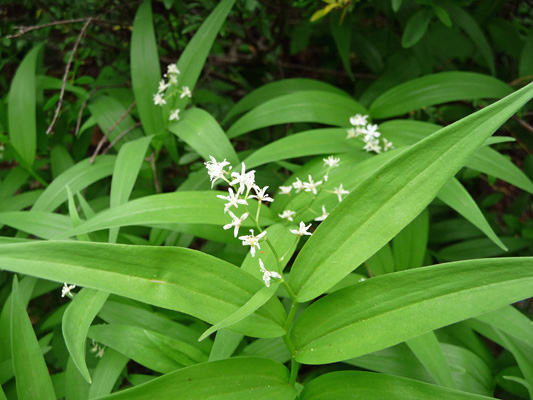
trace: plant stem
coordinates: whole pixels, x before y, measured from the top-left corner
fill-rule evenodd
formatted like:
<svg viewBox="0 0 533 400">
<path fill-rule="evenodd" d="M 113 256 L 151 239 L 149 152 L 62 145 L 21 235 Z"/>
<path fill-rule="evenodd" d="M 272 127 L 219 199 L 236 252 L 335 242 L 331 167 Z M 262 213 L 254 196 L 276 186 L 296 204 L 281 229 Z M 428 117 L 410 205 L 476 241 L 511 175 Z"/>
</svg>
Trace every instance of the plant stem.
<svg viewBox="0 0 533 400">
<path fill-rule="evenodd" d="M 289 380 L 289 384 L 293 386 L 296 382 L 297 377 L 300 365 L 293 357 L 291 360 L 291 372 Z"/>
</svg>

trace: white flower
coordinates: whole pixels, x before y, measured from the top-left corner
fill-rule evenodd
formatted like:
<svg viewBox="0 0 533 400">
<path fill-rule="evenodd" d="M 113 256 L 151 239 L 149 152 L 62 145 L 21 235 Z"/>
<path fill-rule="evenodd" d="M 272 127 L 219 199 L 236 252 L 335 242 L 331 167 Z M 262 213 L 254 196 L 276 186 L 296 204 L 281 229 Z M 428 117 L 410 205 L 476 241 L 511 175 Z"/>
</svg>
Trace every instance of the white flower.
<svg viewBox="0 0 533 400">
<path fill-rule="evenodd" d="M 270 271 L 266 270 L 263 263 L 261 259 L 259 259 L 260 268 L 263 273 L 263 279 L 265 283 L 266 287 L 270 287 L 270 282 L 271 278 L 276 278 L 280 279 L 282 278 L 280 274 L 274 271 Z"/>
<path fill-rule="evenodd" d="M 272 202 L 275 200 L 271 198 L 267 195 L 269 194 L 265 193 L 268 186 L 265 186 L 262 190 L 259 186 L 255 185 L 254 184 L 253 188 L 256 194 L 257 195 L 251 195 L 247 198 L 255 198 L 260 202 L 269 201 L 267 202 Z"/>
<path fill-rule="evenodd" d="M 250 171 L 246 173 L 246 168 L 244 163 L 242 163 L 242 168 L 241 173 L 234 172 L 230 175 L 236 179 L 230 182 L 230 185 L 234 185 L 239 184 L 239 187 L 237 191 L 238 194 L 243 193 L 245 188 L 248 192 L 255 183 L 255 170 Z"/>
<path fill-rule="evenodd" d="M 105 350 L 105 346 L 104 346 L 102 347 L 101 347 L 99 351 L 95 354 L 95 357 L 102 358 L 104 354 Z"/>
<path fill-rule="evenodd" d="M 292 186 L 281 186 L 279 187 L 280 191 L 279 194 L 290 194 L 292 189 Z"/>
<path fill-rule="evenodd" d="M 379 154 L 380 152 L 381 154 L 381 146 L 379 146 L 379 139 L 372 139 L 366 140 L 366 136 L 365 139 L 365 146 L 362 148 L 368 152 L 373 151 Z"/>
<path fill-rule="evenodd" d="M 229 224 L 224 225 L 222 229 L 226 230 L 232 227 L 232 226 L 236 228 L 234 228 L 234 237 L 237 237 L 239 228 L 240 227 L 242 222 L 248 217 L 248 213 L 244 213 L 240 218 L 238 218 L 231 212 L 233 211 L 229 211 L 230 216 L 233 218 L 233 221 Z"/>
<path fill-rule="evenodd" d="M 316 218 L 315 217 L 315 221 L 324 221 L 327 217 L 330 214 L 326 212 L 325 205 L 322 205 L 322 209 L 323 213 L 322 215 Z"/>
<path fill-rule="evenodd" d="M 306 192 L 311 192 L 316 195 L 317 193 L 316 187 L 321 184 L 322 184 L 322 181 L 314 182 L 311 175 L 308 175 L 309 182 L 305 182 L 304 181 L 303 186 Z"/>
<path fill-rule="evenodd" d="M 167 103 L 166 102 L 162 95 L 160 93 L 154 94 L 153 98 L 154 102 L 155 105 L 159 105 L 162 106 Z"/>
<path fill-rule="evenodd" d="M 385 152 L 394 147 L 392 142 L 387 140 L 388 139 L 383 138 L 383 149 Z"/>
<path fill-rule="evenodd" d="M 346 139 L 356 138 L 364 134 L 363 132 L 363 128 L 361 127 L 357 127 L 353 128 L 353 127 L 347 130 L 348 135 L 347 135 Z"/>
<path fill-rule="evenodd" d="M 313 234 L 307 231 L 311 226 L 312 224 L 307 225 L 309 226 L 305 226 L 305 224 L 302 220 L 299 225 L 299 229 L 298 230 L 294 229 L 291 229 L 290 232 L 297 235 L 298 236 L 311 235 Z"/>
<path fill-rule="evenodd" d="M 158 93 L 161 93 L 165 91 L 170 85 L 164 82 L 166 81 L 162 80 L 159 82 Z"/>
<path fill-rule="evenodd" d="M 180 109 L 175 109 L 177 110 L 172 111 L 169 118 L 170 121 L 177 120 L 181 119 L 180 118 L 179 115 Z"/>
<path fill-rule="evenodd" d="M 344 189 L 342 184 L 339 184 L 341 185 L 337 188 L 334 188 L 334 190 L 332 193 L 336 194 L 338 197 L 340 203 L 342 200 L 342 195 L 345 194 L 349 194 L 349 191 L 348 191 Z"/>
<path fill-rule="evenodd" d="M 327 158 L 325 158 L 323 159 L 324 163 L 324 166 L 334 167 L 338 167 L 339 165 L 340 159 L 338 158 L 336 158 L 331 155 Z"/>
<path fill-rule="evenodd" d="M 241 199 L 238 197 L 238 193 L 234 195 L 232 188 L 228 188 L 228 191 L 229 195 L 227 196 L 217 195 L 218 198 L 228 201 L 229 202 L 225 204 L 225 207 L 224 212 L 226 213 L 229 209 L 232 205 L 233 206 L 238 209 L 238 204 L 246 205 L 248 204 L 246 200 L 245 199 Z"/>
<path fill-rule="evenodd" d="M 188 86 L 183 86 L 182 88 L 182 92 L 180 96 L 180 98 L 188 97 L 190 98 L 192 97 L 192 93 Z"/>
<path fill-rule="evenodd" d="M 179 75 L 180 73 L 179 69 L 178 69 L 176 64 L 174 63 L 170 64 L 169 64 L 167 68 L 167 73 L 168 75 L 172 75 L 174 74 Z"/>
<path fill-rule="evenodd" d="M 169 79 L 169 84 L 176 86 L 178 83 L 178 79 L 177 75 L 171 75 L 167 78 Z"/>
<path fill-rule="evenodd" d="M 365 115 L 357 114 L 351 117 L 350 116 L 350 121 L 351 125 L 356 126 L 364 126 L 368 123 L 367 122 L 368 115 Z"/>
<path fill-rule="evenodd" d="M 66 283 L 64 283 L 64 285 L 62 288 L 62 292 L 61 297 L 63 297 L 67 296 L 71 298 L 73 297 L 73 295 L 70 291 L 76 287 L 76 285 L 69 285 Z"/>
<path fill-rule="evenodd" d="M 293 221 L 293 220 L 292 216 L 296 214 L 296 212 L 294 211 L 289 210 L 285 210 L 281 213 L 283 214 L 278 214 L 279 217 L 283 219 L 288 219 L 289 221 Z"/>
<path fill-rule="evenodd" d="M 292 185 L 296 191 L 296 193 L 298 193 L 302 190 L 304 189 L 304 185 L 300 179 L 298 178 L 296 178 L 296 181 L 292 183 Z"/>
<path fill-rule="evenodd" d="M 250 229 L 251 235 L 241 236 L 238 239 L 243 241 L 242 245 L 250 245 L 251 247 L 251 254 L 253 258 L 255 255 L 255 246 L 257 246 L 260 250 L 259 240 L 266 235 L 267 232 L 265 231 L 254 237 L 254 233 L 253 229 Z"/>
<path fill-rule="evenodd" d="M 212 188 L 216 180 L 225 178 L 224 177 L 224 168 L 225 166 L 231 164 L 225 160 L 227 159 L 225 159 L 220 163 L 216 161 L 216 159 L 212 156 L 210 156 L 211 160 L 204 163 L 205 164 L 208 171 L 209 176 L 212 183 Z"/>
<path fill-rule="evenodd" d="M 375 125 L 369 124 L 362 130 L 362 132 L 365 136 L 365 141 L 369 141 L 371 139 L 377 139 L 381 134 L 377 131 L 378 127 L 378 125 L 374 124 Z"/>
<path fill-rule="evenodd" d="M 97 343 L 96 343 L 94 339 L 92 341 L 92 346 L 93 346 L 90 350 L 91 353 L 96 353 L 98 351 L 98 347 L 99 347 Z"/>
</svg>

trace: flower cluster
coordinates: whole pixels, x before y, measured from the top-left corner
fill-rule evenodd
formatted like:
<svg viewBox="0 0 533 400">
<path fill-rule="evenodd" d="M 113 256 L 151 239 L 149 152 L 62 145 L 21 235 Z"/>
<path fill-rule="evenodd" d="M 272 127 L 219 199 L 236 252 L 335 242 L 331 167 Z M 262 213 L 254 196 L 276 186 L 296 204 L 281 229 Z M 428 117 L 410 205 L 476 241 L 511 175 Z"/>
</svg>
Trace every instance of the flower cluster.
<svg viewBox="0 0 533 400">
<path fill-rule="evenodd" d="M 95 353 L 95 357 L 100 358 L 102 358 L 104 354 L 105 350 L 105 346 L 99 346 L 98 343 L 95 342 L 95 340 L 92 340 L 92 347 L 90 350 L 91 353 Z"/>
<path fill-rule="evenodd" d="M 73 298 L 73 294 L 71 292 L 72 289 L 76 288 L 76 285 L 69 285 L 66 283 L 64 283 L 64 285 L 62 288 L 62 292 L 61 297 L 65 297 L 66 296 L 72 298 Z"/>
<path fill-rule="evenodd" d="M 346 139 L 349 139 L 361 137 L 365 144 L 366 145 L 362 148 L 368 152 L 372 151 L 379 154 L 383 151 L 387 151 L 392 148 L 394 148 L 393 143 L 382 137 L 382 144 L 380 145 L 380 139 L 381 134 L 378 130 L 378 124 L 367 123 L 368 115 L 356 114 L 350 118 L 350 124 L 353 126 L 347 130 L 347 135 Z"/>
<path fill-rule="evenodd" d="M 188 86 L 183 86 L 178 90 L 178 77 L 180 72 L 175 63 L 168 65 L 167 72 L 164 76 L 168 80 L 162 79 L 159 83 L 157 93 L 153 95 L 153 100 L 155 105 L 163 106 L 167 103 L 167 99 L 171 98 L 179 94 L 180 98 L 188 97 L 192 97 L 192 93 Z M 175 109 L 170 112 L 169 120 L 174 121 L 180 119 L 179 115 L 180 109 Z"/>
</svg>

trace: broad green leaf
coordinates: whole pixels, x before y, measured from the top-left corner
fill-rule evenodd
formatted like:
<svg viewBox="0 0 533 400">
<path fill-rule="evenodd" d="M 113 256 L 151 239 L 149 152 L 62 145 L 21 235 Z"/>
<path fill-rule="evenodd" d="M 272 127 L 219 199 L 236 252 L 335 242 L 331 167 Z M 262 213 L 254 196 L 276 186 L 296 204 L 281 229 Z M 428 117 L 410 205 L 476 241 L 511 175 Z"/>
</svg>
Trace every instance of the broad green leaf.
<svg viewBox="0 0 533 400">
<path fill-rule="evenodd" d="M 391 4 L 392 8 L 395 13 L 398 12 L 402 4 L 402 0 L 391 0 Z"/>
<path fill-rule="evenodd" d="M 74 162 L 71 155 L 65 147 L 61 145 L 55 145 L 50 152 L 50 160 L 52 175 L 54 179 L 74 165 Z"/>
<path fill-rule="evenodd" d="M 13 282 L 13 286 L 11 306 L 11 342 L 13 365 L 15 375 L 18 399 L 22 400 L 45 399 L 56 399 L 49 373 L 38 342 L 25 306 L 19 292 L 19 286 L 17 277 L 15 276 Z"/>
<path fill-rule="evenodd" d="M 304 311 L 293 326 L 291 337 L 297 352 L 296 361 L 309 364 L 319 364 L 340 361 L 382 349 L 444 326 L 470 318 L 531 296 L 533 292 L 533 258 L 523 257 L 465 261 L 409 270 L 385 275 L 370 279 L 331 294 L 315 302 Z M 387 329 L 391 326 L 400 327 L 397 329 Z"/>
<path fill-rule="evenodd" d="M 308 240 L 296 259 L 292 268 L 290 284 L 299 302 L 309 301 L 323 293 L 371 256 L 393 237 L 421 212 L 489 136 L 533 95 L 533 84 L 461 120 L 440 130 L 401 152 L 370 175 L 353 190 L 331 213 Z"/>
<path fill-rule="evenodd" d="M 141 122 L 144 130 L 147 135 L 162 133 L 165 129 L 165 125 L 162 114 L 162 109 L 153 103 L 153 95 L 157 92 L 158 84 L 161 79 L 161 76 L 157 46 L 153 23 L 150 0 L 146 0 L 140 5 L 134 20 L 131 41 L 130 58 L 132 87 L 134 92 Z"/>
<path fill-rule="evenodd" d="M 445 261 L 458 261 L 467 259 L 486 258 L 499 256 L 503 256 L 508 252 L 515 252 L 524 249 L 531 245 L 530 239 L 510 237 L 501 237 L 501 242 L 503 243 L 505 250 L 500 247 L 496 247 L 488 238 L 483 238 L 467 240 L 447 246 L 438 252 L 438 257 Z"/>
<path fill-rule="evenodd" d="M 424 334 L 408 340 L 405 342 L 411 350 L 433 377 L 440 386 L 447 387 L 453 389 L 457 389 L 457 386 L 453 378 L 451 369 L 444 355 L 441 345 L 433 332 L 428 332 Z"/>
<path fill-rule="evenodd" d="M 445 8 L 449 15 L 454 25 L 459 26 L 466 34 L 470 38 L 485 61 L 492 75 L 496 75 L 496 71 L 493 52 L 486 38 L 475 19 L 473 18 L 465 11 L 460 7 L 447 3 Z"/>
<path fill-rule="evenodd" d="M 531 329 L 531 320 L 524 314 L 512 306 L 507 306 L 498 310 L 476 317 L 477 320 L 485 323 L 496 329 L 497 329 L 510 336 L 522 341 L 533 348 L 533 332 Z"/>
<path fill-rule="evenodd" d="M 372 118 L 379 119 L 402 115 L 411 111 L 437 104 L 461 100 L 473 100 L 485 98 L 499 99 L 512 93 L 511 88 L 501 81 L 489 76 L 470 72 L 441 72 L 412 80 L 394 87 L 381 95 L 371 104 L 370 111 Z"/>
<path fill-rule="evenodd" d="M 91 378 L 85 362 L 85 350 L 87 333 L 92 322 L 109 296 L 110 293 L 84 288 L 76 294 L 63 315 L 62 324 L 62 330 L 65 343 L 74 364 L 86 381 L 91 383 Z"/>
<path fill-rule="evenodd" d="M 268 300 L 274 296 L 279 285 L 279 282 L 274 282 L 268 287 L 265 286 L 252 296 L 248 302 L 232 314 L 223 320 L 217 323 L 207 330 L 200 336 L 199 341 L 203 340 L 210 335 L 220 329 L 226 328 L 242 320 L 254 312 L 260 307 L 265 304 Z"/>
<path fill-rule="evenodd" d="M 528 390 L 530 399 L 533 399 L 533 348 L 514 338 L 507 335 L 501 331 L 497 331 L 497 333 L 505 344 L 505 348 L 509 350 L 513 355 L 524 377 L 525 384 L 524 385 Z"/>
<path fill-rule="evenodd" d="M 152 139 L 152 136 L 148 136 L 127 143 L 120 149 L 116 159 L 112 176 L 110 196 L 110 210 L 127 202 L 138 176 L 144 157 Z M 110 230 L 109 239 L 109 243 L 115 243 L 118 235 L 118 227 Z"/>
<path fill-rule="evenodd" d="M 362 149 L 363 143 L 356 140 L 346 140 L 346 129 L 338 128 L 325 128 L 323 129 L 315 129 L 297 133 L 267 144 L 258 149 L 244 160 L 245 165 L 250 168 L 276 161 L 305 156 L 323 154 L 334 154 L 350 152 Z"/>
<path fill-rule="evenodd" d="M 93 384 L 90 386 L 88 398 L 90 399 L 109 394 L 112 390 L 116 381 L 129 360 L 129 359 L 120 353 L 110 348 L 106 348 L 103 356 L 98 363 L 93 373 Z"/>
<path fill-rule="evenodd" d="M 65 376 L 65 400 L 86 400 L 88 396 L 90 385 L 80 373 L 71 357 L 68 358 L 66 371 Z"/>
<path fill-rule="evenodd" d="M 194 90 L 203 68 L 208 55 L 214 42 L 235 2 L 235 0 L 222 0 L 205 20 L 188 44 L 178 60 L 177 66 L 181 73 L 179 81 L 181 86 L 187 86 L 192 90 Z M 171 107 L 172 110 L 177 108 L 184 109 L 189 101 L 187 97 L 182 99 L 176 98 Z"/>
<path fill-rule="evenodd" d="M 8 174 L 4 178 L 0 185 L 0 200 L 3 200 L 13 196 L 22 185 L 24 185 L 29 176 L 28 172 L 19 166 L 10 170 Z"/>
<path fill-rule="evenodd" d="M 145 330 L 145 335 L 162 351 L 170 358 L 182 366 L 187 366 L 207 361 L 209 357 L 195 346 L 171 337 L 164 335 L 160 333 L 148 330 Z"/>
<path fill-rule="evenodd" d="M 394 263 L 397 271 L 413 268 L 422 267 L 428 241 L 429 219 L 429 213 L 426 209 L 397 235 L 392 241 L 392 251 L 394 259 Z"/>
<path fill-rule="evenodd" d="M 224 214 L 224 200 L 216 197 L 218 195 L 227 195 L 227 192 L 205 191 L 207 192 L 177 192 L 152 195 L 133 200 L 120 206 L 102 212 L 61 237 L 71 236 L 103 229 L 133 225 L 157 225 L 161 227 L 166 225 L 180 223 L 220 225 L 222 231 L 222 226 L 231 222 L 231 218 L 228 214 Z M 262 208 L 260 224 L 267 224 L 272 222 L 271 215 L 269 208 Z M 257 202 L 248 201 L 249 205 L 247 206 L 251 213 L 255 213 Z M 248 219 L 243 222 L 242 227 L 248 227 L 254 226 L 252 221 Z"/>
<path fill-rule="evenodd" d="M 351 14 L 347 14 L 342 22 L 339 17 L 330 17 L 330 27 L 333 38 L 345 70 L 352 81 L 354 80 L 350 64 L 350 46 L 352 29 Z"/>
<path fill-rule="evenodd" d="M 441 387 L 409 379 L 362 371 L 340 371 L 323 375 L 308 383 L 298 399 L 303 400 L 354 400 L 358 399 L 373 400 L 393 399 L 398 400 L 412 400 L 416 399 L 433 400 L 487 400 L 492 398 Z"/>
<path fill-rule="evenodd" d="M 67 193 L 65 188 L 68 184 L 73 193 L 78 192 L 93 183 L 112 174 L 116 156 L 108 155 L 103 156 L 98 156 L 95 160 L 94 164 L 90 164 L 90 159 L 86 159 L 77 163 L 59 176 L 49 185 L 35 203 L 31 211 L 41 211 L 52 212 L 64 202 L 67 200 Z"/>
<path fill-rule="evenodd" d="M 337 126 L 348 126 L 350 117 L 357 113 L 368 114 L 367 110 L 354 100 L 343 95 L 326 91 L 314 91 L 296 92 L 281 96 L 265 102 L 248 112 L 234 123 L 227 132 L 228 138 L 233 138 L 257 129 L 275 125 L 299 122 L 311 122 Z"/>
<path fill-rule="evenodd" d="M 426 32 L 433 15 L 431 8 L 427 7 L 424 7 L 410 17 L 409 21 L 408 21 L 403 33 L 401 43 L 403 48 L 409 48 L 413 46 L 417 43 L 422 39 Z"/>
<path fill-rule="evenodd" d="M 453 24 L 452 23 L 451 19 L 447 11 L 443 8 L 434 4 L 433 3 L 432 8 L 434 13 L 438 18 L 446 27 L 451 28 Z"/>
<path fill-rule="evenodd" d="M 229 316 L 246 303 L 264 284 L 233 265 L 200 252 L 184 248 L 170 247 L 135 246 L 67 241 L 56 241 L 1 245 L 0 268 L 60 282 L 68 282 L 77 286 L 88 287 L 141 301 L 150 304 L 192 315 L 213 324 Z M 283 326 L 285 313 L 278 300 L 273 298 L 251 316 L 233 326 L 234 331 L 257 337 L 276 337 L 284 334 Z"/>
<path fill-rule="evenodd" d="M 377 252 L 365 262 L 365 264 L 372 274 L 376 276 L 394 272 L 396 268 L 395 265 L 393 256 L 391 246 L 387 243 Z"/>
<path fill-rule="evenodd" d="M 119 392 L 101 399 L 118 400 L 122 399 L 133 400 L 151 400 L 155 398 L 171 398 L 177 400 L 204 400 L 208 398 L 212 400 L 293 400 L 297 394 L 296 389 L 288 384 L 289 372 L 283 365 L 271 360 L 260 358 L 237 358 L 200 364 L 178 370 L 152 380 L 146 384 Z"/>
<path fill-rule="evenodd" d="M 0 224 L 4 224 L 37 237 L 45 239 L 51 239 L 56 237 L 59 235 L 65 235 L 73 228 L 71 218 L 65 215 L 46 212 L 34 211 L 14 211 L 10 212 L 4 212 L 0 213 Z"/>
<path fill-rule="evenodd" d="M 519 76 L 524 77 L 533 74 L 533 28 L 530 27 L 530 29 L 523 47 L 519 63 Z"/>
<path fill-rule="evenodd" d="M 7 199 L 3 199 L 0 204 L 0 212 L 11 211 L 18 211 L 32 206 L 40 195 L 42 194 L 43 190 L 33 190 L 28 192 L 24 192 L 12 197 Z"/>
<path fill-rule="evenodd" d="M 209 362 L 226 359 L 230 358 L 241 342 L 244 336 L 241 334 L 235 333 L 224 329 L 218 331 L 213 344 L 212 350 L 209 356 Z"/>
<path fill-rule="evenodd" d="M 169 125 L 169 130 L 184 141 L 206 160 L 212 155 L 218 162 L 227 159 L 234 167 L 239 163 L 239 159 L 234 149 L 226 135 L 217 122 L 210 114 L 203 110 L 198 108 L 193 108 L 184 112 L 179 122 Z"/>
<path fill-rule="evenodd" d="M 64 84 L 62 79 L 56 78 L 49 76 L 41 75 L 37 75 L 36 80 L 38 89 L 47 90 L 60 90 Z M 80 86 L 76 86 L 72 84 L 67 82 L 65 85 L 65 90 L 74 94 L 79 98 L 85 100 L 89 98 L 89 94 L 86 89 Z"/>
<path fill-rule="evenodd" d="M 223 123 L 224 124 L 235 116 L 246 112 L 256 107 L 265 102 L 291 93 L 309 91 L 317 91 L 330 92 L 345 96 L 349 98 L 348 94 L 340 89 L 327 83 L 316 80 L 301 78 L 291 78 L 273 82 L 267 84 L 258 88 L 247 95 L 236 104 L 224 118 Z"/>
<path fill-rule="evenodd" d="M 33 165 L 36 153 L 37 136 L 36 115 L 36 70 L 37 58 L 42 45 L 37 45 L 28 53 L 20 64 L 13 79 L 9 93 L 8 104 L 8 114 L 10 133 L 10 142 L 16 152 L 20 157 L 20 162 L 29 168 Z"/>
<path fill-rule="evenodd" d="M 283 363 L 290 362 L 291 356 L 282 338 L 276 338 L 272 339 L 257 339 L 244 348 L 239 355 L 251 357 L 260 357 L 269 358 L 278 362 Z"/>
</svg>

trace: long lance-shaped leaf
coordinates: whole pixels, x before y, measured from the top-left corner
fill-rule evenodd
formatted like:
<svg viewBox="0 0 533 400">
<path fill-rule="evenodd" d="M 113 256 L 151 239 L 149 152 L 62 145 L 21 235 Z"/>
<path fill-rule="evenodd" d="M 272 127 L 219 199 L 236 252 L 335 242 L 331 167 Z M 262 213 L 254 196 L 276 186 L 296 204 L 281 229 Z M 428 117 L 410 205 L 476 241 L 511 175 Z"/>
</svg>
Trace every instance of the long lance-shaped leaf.
<svg viewBox="0 0 533 400">
<path fill-rule="evenodd" d="M 207 192 L 177 192 L 146 196 L 102 212 L 93 218 L 80 225 L 66 234 L 63 234 L 57 238 L 64 238 L 103 229 L 123 226 L 140 225 L 150 226 L 155 225 L 182 224 L 211 224 L 220 225 L 222 231 L 222 225 L 231 223 L 231 217 L 223 212 L 224 206 L 224 200 L 217 198 L 217 195 L 227 195 L 227 192 L 205 191 Z M 268 208 L 263 207 L 260 224 L 270 224 L 272 220 L 272 214 Z M 248 201 L 248 210 L 254 214 L 257 209 L 257 202 Z M 243 222 L 242 227 L 253 226 L 253 222 L 248 219 Z"/>
<path fill-rule="evenodd" d="M 88 288 L 84 288 L 77 293 L 73 300 L 68 306 L 63 316 L 62 330 L 66 345 L 74 364 L 79 371 L 81 375 L 87 382 L 91 383 L 91 378 L 85 362 L 85 349 L 87 333 L 92 322 L 108 298 L 109 294 L 101 291 L 96 291 Z"/>
<path fill-rule="evenodd" d="M 524 88 L 501 100 L 455 123 L 440 130 L 398 154 L 358 185 L 332 212 L 318 228 L 302 249 L 292 268 L 290 284 L 300 302 L 308 301 L 322 294 L 380 249 L 423 210 L 489 136 L 526 102 L 533 96 L 533 83 Z"/>
<path fill-rule="evenodd" d="M 181 400 L 221 400 L 225 399 L 240 400 L 293 400 L 297 394 L 295 387 L 288 384 L 289 375 L 288 371 L 282 364 L 263 358 L 236 358 L 199 364 L 172 372 L 152 380 L 148 383 L 101 398 L 101 400 L 118 400 L 122 399 L 133 400 L 152 400 L 158 398 Z"/>
<path fill-rule="evenodd" d="M 213 324 L 224 319 L 241 307 L 264 285 L 252 276 L 233 265 L 198 251 L 175 247 L 133 246 L 69 241 L 65 242 L 58 241 L 1 245 L 0 268 L 59 282 L 68 282 L 76 285 L 100 290 L 192 315 Z M 277 298 L 272 298 L 261 308 L 244 320 L 232 326 L 231 330 L 258 337 L 276 337 L 285 334 L 283 327 L 285 313 Z"/>
<path fill-rule="evenodd" d="M 387 375 L 360 371 L 340 371 L 323 375 L 309 383 L 302 392 L 299 398 L 301 400 L 357 400 L 361 399 L 370 400 L 381 400 L 385 399 L 404 400 L 422 399 L 427 400 L 488 400 L 492 398 L 437 386 L 415 380 Z"/>
<path fill-rule="evenodd" d="M 386 348 L 435 329 L 479 315 L 533 295 L 533 258 L 517 258 L 483 259 L 443 264 L 384 275 L 362 282 L 331 294 L 314 303 L 302 313 L 291 331 L 291 336 L 297 352 L 296 358 L 299 362 L 313 364 L 336 362 Z"/>
<path fill-rule="evenodd" d="M 131 71 L 132 85 L 142 125 L 145 132 L 149 135 L 163 132 L 165 126 L 162 115 L 162 109 L 153 103 L 153 95 L 157 90 L 161 76 L 157 46 L 154 29 L 150 1 L 146 0 L 140 6 L 135 17 L 131 41 L 131 49 L 130 53 L 131 63 Z"/>
</svg>

